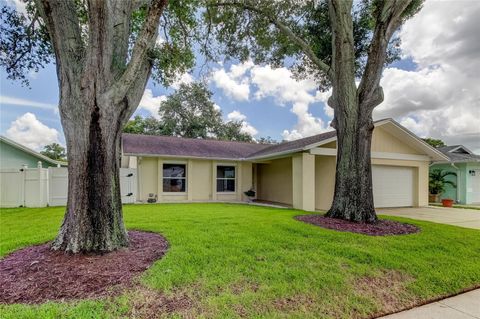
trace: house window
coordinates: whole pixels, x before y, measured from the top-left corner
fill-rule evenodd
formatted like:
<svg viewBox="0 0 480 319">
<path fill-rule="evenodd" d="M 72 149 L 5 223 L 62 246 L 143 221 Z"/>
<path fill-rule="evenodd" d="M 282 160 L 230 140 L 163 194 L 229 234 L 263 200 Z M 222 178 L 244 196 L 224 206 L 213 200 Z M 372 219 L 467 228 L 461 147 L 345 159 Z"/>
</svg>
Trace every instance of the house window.
<svg viewBox="0 0 480 319">
<path fill-rule="evenodd" d="M 163 192 L 186 192 L 186 164 L 163 164 Z"/>
<path fill-rule="evenodd" d="M 217 192 L 235 192 L 235 166 L 217 166 Z"/>
</svg>

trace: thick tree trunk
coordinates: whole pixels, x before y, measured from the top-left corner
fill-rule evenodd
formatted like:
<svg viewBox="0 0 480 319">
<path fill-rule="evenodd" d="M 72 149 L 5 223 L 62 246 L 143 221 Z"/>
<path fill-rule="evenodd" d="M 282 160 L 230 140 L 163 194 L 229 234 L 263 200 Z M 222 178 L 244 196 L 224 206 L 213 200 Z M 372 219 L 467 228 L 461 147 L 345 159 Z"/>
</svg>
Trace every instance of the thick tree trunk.
<svg viewBox="0 0 480 319">
<path fill-rule="evenodd" d="M 36 7 L 48 31 L 55 55 L 60 94 L 59 108 L 68 151 L 69 172 L 68 199 L 65 217 L 58 235 L 52 244 L 52 248 L 74 253 L 81 252 L 108 252 L 128 245 L 128 239 L 123 220 L 119 178 L 121 133 L 123 126 L 138 106 L 151 72 L 152 62 L 149 56 L 150 50 L 154 47 L 161 15 L 168 0 L 148 0 L 148 9 L 141 29 L 129 54 L 129 44 L 132 13 L 142 5 L 143 1 L 88 1 L 86 7 L 88 15 L 87 27 L 79 21 L 78 6 L 74 1 L 52 0 L 35 0 Z"/>
<path fill-rule="evenodd" d="M 52 249 L 59 249 L 74 253 L 81 252 L 108 252 L 128 245 L 128 239 L 123 221 L 119 177 L 120 157 L 121 125 L 115 118 L 113 108 L 109 107 L 100 108 L 96 106 L 86 108 L 84 115 L 72 121 L 63 116 L 62 120 L 67 142 L 69 163 L 68 168 L 69 177 L 68 190 L 68 200 L 65 217 L 58 235 L 52 245 Z"/>
<path fill-rule="evenodd" d="M 337 155 L 335 189 L 333 202 L 331 207 L 327 214 L 328 217 L 338 218 L 358 222 L 375 223 L 377 219 L 374 207 L 372 181 L 370 149 L 371 151 L 371 142 L 374 126 L 371 119 L 358 120 L 355 118 L 345 118 L 342 122 L 337 124 Z"/>
<path fill-rule="evenodd" d="M 332 28 L 332 56 L 333 64 L 332 81 L 333 91 L 328 103 L 334 110 L 334 118 L 331 125 L 337 130 L 337 159 L 334 197 L 332 206 L 327 213 L 328 217 L 338 218 L 358 222 L 374 223 L 378 220 L 374 208 L 371 169 L 371 140 L 374 127 L 372 117 L 372 103 L 364 103 L 365 99 L 359 97 L 355 79 L 355 64 L 353 32 L 353 26 L 351 14 L 352 6 L 352 1 L 342 0 L 329 0 L 329 12 Z"/>
</svg>

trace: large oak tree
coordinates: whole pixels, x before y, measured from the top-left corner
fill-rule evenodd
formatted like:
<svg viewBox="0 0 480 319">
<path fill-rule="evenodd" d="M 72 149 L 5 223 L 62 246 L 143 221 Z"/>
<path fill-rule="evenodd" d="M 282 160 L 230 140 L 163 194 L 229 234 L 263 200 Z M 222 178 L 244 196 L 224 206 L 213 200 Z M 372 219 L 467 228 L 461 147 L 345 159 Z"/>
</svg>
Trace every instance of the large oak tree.
<svg viewBox="0 0 480 319">
<path fill-rule="evenodd" d="M 58 105 L 68 151 L 68 201 L 63 224 L 51 247 L 69 252 L 106 252 L 128 245 L 128 237 L 123 223 L 119 181 L 119 170 L 122 129 L 138 105 L 150 76 L 165 84 L 178 72 L 182 72 L 193 66 L 193 55 L 189 41 L 195 22 L 195 6 L 191 0 L 173 1 L 167 5 L 167 0 L 27 0 L 26 12 L 18 12 L 6 6 L 1 11 L 0 63 L 5 69 L 10 79 L 28 81 L 26 75 L 30 69 L 38 70 L 53 58 L 56 66 L 60 96 Z M 161 28 L 163 40 L 157 41 L 158 28 Z"/>
<path fill-rule="evenodd" d="M 333 203 L 326 216 L 361 222 L 375 223 L 377 219 L 374 207 L 371 168 L 371 142 L 374 126 L 371 113 L 383 100 L 383 92 L 380 81 L 384 65 L 398 56 L 398 40 L 394 35 L 404 21 L 417 12 L 422 4 L 422 0 L 366 0 L 354 2 L 350 0 L 257 0 L 210 0 L 205 15 L 208 35 L 214 33 L 217 40 L 224 45 L 222 52 L 228 56 L 244 60 L 251 58 L 258 62 L 266 62 L 274 65 L 291 67 L 299 77 L 309 76 L 316 79 L 321 89 L 332 88 L 332 95 L 327 103 L 334 109 L 334 117 L 331 125 L 337 130 L 337 155 L 335 189 Z"/>
</svg>

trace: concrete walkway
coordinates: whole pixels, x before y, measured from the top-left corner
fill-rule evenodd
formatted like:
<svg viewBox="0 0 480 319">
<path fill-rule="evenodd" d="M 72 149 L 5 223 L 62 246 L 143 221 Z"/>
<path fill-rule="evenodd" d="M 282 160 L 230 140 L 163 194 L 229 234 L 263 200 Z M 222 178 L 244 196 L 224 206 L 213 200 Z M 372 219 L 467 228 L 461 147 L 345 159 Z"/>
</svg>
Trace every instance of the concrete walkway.
<svg viewBox="0 0 480 319">
<path fill-rule="evenodd" d="M 382 317 L 380 319 L 480 319 L 480 289 L 478 289 L 473 291 L 422 306 L 398 313 Z"/>
<path fill-rule="evenodd" d="M 380 215 L 386 215 L 404 217 L 414 219 L 446 224 L 468 228 L 480 229 L 480 211 L 478 210 L 469 209 L 449 208 L 428 206 L 430 207 L 408 208 L 387 208 L 377 209 L 377 213 Z"/>
</svg>

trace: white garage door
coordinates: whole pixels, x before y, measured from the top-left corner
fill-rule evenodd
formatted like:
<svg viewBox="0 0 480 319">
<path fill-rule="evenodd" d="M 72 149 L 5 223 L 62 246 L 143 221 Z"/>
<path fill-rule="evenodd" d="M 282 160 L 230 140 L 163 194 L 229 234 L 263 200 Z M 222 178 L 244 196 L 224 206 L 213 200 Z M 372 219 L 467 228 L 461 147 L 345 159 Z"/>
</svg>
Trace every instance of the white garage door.
<svg viewBox="0 0 480 319">
<path fill-rule="evenodd" d="M 373 186 L 374 200 L 375 207 L 403 207 L 414 206 L 414 172 L 413 168 L 405 167 L 388 166 L 378 165 L 373 165 L 372 168 Z"/>
</svg>

